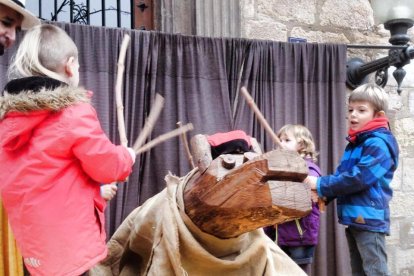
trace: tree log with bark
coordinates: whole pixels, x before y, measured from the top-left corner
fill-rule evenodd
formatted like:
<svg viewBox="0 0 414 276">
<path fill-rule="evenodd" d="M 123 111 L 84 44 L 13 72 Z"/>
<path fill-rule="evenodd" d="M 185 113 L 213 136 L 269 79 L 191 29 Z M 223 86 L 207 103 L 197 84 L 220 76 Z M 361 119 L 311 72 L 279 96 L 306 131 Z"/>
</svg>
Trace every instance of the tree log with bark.
<svg viewBox="0 0 414 276">
<path fill-rule="evenodd" d="M 303 159 L 294 152 L 275 150 L 261 155 L 260 148 L 254 138 L 250 140 L 253 151 L 224 154 L 212 159 L 211 150 L 205 135 L 198 135 L 190 141 L 193 147 L 193 160 L 198 166 L 182 178 L 170 174 L 165 177 L 167 187 L 130 213 L 108 242 L 108 256 L 90 271 L 90 276 L 115 275 L 129 276 L 144 275 L 159 275 L 172 276 L 181 275 L 220 276 L 259 275 L 269 276 L 278 275 L 307 275 L 259 228 L 304 216 L 311 211 L 311 199 L 309 187 L 300 182 L 308 175 L 308 169 Z"/>
<path fill-rule="evenodd" d="M 199 165 L 199 170 L 189 181 L 185 187 L 184 194 L 185 211 L 194 223 L 203 231 L 220 238 L 231 238 L 264 226 L 277 224 L 305 216 L 311 211 L 311 199 L 309 187 L 302 182 L 308 174 L 308 168 L 304 159 L 295 152 L 282 150 L 274 150 L 264 154 L 249 152 L 241 154 L 226 154 L 212 160 L 208 143 L 204 135 L 197 135 L 191 140 L 196 161 Z"/>
</svg>

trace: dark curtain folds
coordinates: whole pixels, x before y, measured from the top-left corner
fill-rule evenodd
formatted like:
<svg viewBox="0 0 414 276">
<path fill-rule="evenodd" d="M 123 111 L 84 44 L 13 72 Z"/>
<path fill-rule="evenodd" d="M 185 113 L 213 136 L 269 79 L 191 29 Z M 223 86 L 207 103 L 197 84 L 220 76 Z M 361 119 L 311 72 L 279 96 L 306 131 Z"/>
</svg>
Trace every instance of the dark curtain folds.
<svg viewBox="0 0 414 276">
<path fill-rule="evenodd" d="M 318 163 L 324 173 L 332 173 L 335 169 L 343 150 L 345 143 L 345 77 L 346 45 L 288 43 L 267 41 L 250 41 L 244 63 L 240 83 L 246 87 L 271 127 L 276 131 L 286 124 L 302 124 L 308 127 L 313 134 L 319 154 Z M 349 259 L 343 227 L 337 223 L 335 206 L 332 202 L 321 217 L 320 239 L 313 268 L 313 275 L 350 275 L 348 258 Z M 236 129 L 242 129 L 256 137 L 266 152 L 273 149 L 275 145 L 271 138 L 255 118 L 244 98 L 240 96 L 237 100 L 234 120 Z"/>
<path fill-rule="evenodd" d="M 93 102 L 104 130 L 113 142 L 119 143 L 114 90 L 116 77 L 118 55 L 123 35 L 127 32 L 132 38 L 126 55 L 123 92 L 126 126 L 129 144 L 133 144 L 144 124 L 154 100 L 155 94 L 160 93 L 165 99 L 165 104 L 150 139 L 176 128 L 178 120 L 185 124 L 191 122 L 195 128 L 187 138 L 199 133 L 210 134 L 240 129 L 257 138 L 265 151 L 274 148 L 273 142 L 257 121 L 239 92 L 241 86 L 246 86 L 275 132 L 283 125 L 289 123 L 305 124 L 313 133 L 319 153 L 319 164 L 325 174 L 333 172 L 343 150 L 345 133 L 345 89 L 346 45 L 288 43 L 242 39 L 209 38 L 122 29 L 116 29 L 70 24 L 56 23 L 68 32 L 79 48 L 81 84 L 94 92 Z M 133 172 L 126 183 L 121 183 L 116 197 L 110 203 L 106 212 L 108 236 L 112 234 L 125 217 L 135 208 L 165 187 L 164 177 L 169 171 L 180 176 L 184 175 L 191 169 L 181 139 L 170 139 L 138 157 Z M 322 216 L 320 240 L 314 265 L 314 275 L 349 275 L 349 265 L 343 229 L 337 223 L 334 207 L 332 202 Z M 0 58 L 0 73 L 3 87 L 9 55 Z"/>
</svg>

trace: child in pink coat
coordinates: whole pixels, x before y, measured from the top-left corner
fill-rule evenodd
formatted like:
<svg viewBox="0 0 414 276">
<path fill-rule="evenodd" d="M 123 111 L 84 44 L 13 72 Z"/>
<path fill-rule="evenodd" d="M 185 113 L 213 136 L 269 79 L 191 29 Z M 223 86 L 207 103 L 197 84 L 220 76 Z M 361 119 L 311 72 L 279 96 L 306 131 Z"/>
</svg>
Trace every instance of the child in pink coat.
<svg viewBox="0 0 414 276">
<path fill-rule="evenodd" d="M 103 132 L 95 110 L 90 103 L 91 93 L 78 86 L 79 78 L 79 68 L 77 47 L 68 35 L 61 29 L 55 26 L 46 24 L 32 28 L 26 34 L 11 64 L 10 74 L 17 78 L 7 83 L 0 101 L 0 163 L 3 167 L 0 171 L 0 192 L 16 241 L 24 259 L 25 264 L 31 275 L 80 275 L 107 256 L 104 214 L 106 202 L 100 193 L 100 183 L 110 183 L 127 178 L 131 172 L 135 159 L 135 155 L 132 149 L 114 145 Z"/>
</svg>

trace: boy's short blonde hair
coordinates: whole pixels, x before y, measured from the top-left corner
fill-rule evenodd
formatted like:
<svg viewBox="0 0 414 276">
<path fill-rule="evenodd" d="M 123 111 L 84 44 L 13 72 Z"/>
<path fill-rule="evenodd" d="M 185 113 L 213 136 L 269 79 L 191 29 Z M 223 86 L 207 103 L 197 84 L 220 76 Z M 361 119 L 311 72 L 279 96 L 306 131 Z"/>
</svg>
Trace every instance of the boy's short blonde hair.
<svg viewBox="0 0 414 276">
<path fill-rule="evenodd" d="M 27 31 L 22 40 L 17 51 L 12 60 L 9 70 L 9 78 L 11 79 L 35 76 L 47 76 L 59 79 L 57 74 L 60 67 L 71 57 L 78 59 L 78 50 L 74 42 L 64 30 L 56 26 L 49 24 L 42 24 L 34 27 Z"/>
<path fill-rule="evenodd" d="M 348 103 L 359 101 L 366 101 L 372 104 L 374 108 L 375 112 L 384 111 L 386 114 L 388 110 L 388 95 L 383 88 L 375 84 L 368 83 L 358 87 L 354 90 L 351 93 L 348 100 Z"/>
<path fill-rule="evenodd" d="M 298 144 L 302 145 L 302 149 L 298 152 L 302 157 L 306 157 L 310 158 L 314 161 L 317 161 L 317 156 L 318 154 L 315 148 L 315 145 L 313 137 L 309 129 L 303 125 L 297 124 L 287 124 L 280 129 L 277 134 L 280 139 L 283 134 L 289 134 L 293 136 L 296 140 Z"/>
</svg>

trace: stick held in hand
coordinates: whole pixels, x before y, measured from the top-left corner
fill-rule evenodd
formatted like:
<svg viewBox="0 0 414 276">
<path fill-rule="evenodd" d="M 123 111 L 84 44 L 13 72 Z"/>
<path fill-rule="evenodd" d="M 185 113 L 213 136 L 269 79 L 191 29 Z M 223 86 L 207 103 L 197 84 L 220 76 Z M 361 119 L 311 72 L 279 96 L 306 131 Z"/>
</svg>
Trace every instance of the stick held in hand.
<svg viewBox="0 0 414 276">
<path fill-rule="evenodd" d="M 152 140 L 140 148 L 135 150 L 136 149 L 134 149 L 137 155 L 148 150 L 157 145 L 169 139 L 191 130 L 193 130 L 193 125 L 190 123 L 171 131 L 159 136 L 153 140 Z"/>
<path fill-rule="evenodd" d="M 152 131 L 153 128 L 161 112 L 164 105 L 164 99 L 161 95 L 157 93 L 155 97 L 155 100 L 153 105 L 151 109 L 145 124 L 141 132 L 135 142 L 132 148 L 136 151 L 143 145 L 145 141 Z"/>
<path fill-rule="evenodd" d="M 273 130 L 268 123 L 259 109 L 255 103 L 253 99 L 245 87 L 242 87 L 241 90 L 242 95 L 244 96 L 248 104 L 256 115 L 259 122 L 261 124 L 271 137 L 274 142 L 275 143 L 280 147 L 282 148 L 281 142 Z"/>
<path fill-rule="evenodd" d="M 127 34 L 125 34 L 121 46 L 118 61 L 118 66 L 115 90 L 116 99 L 117 113 L 118 130 L 120 138 L 121 145 L 127 147 L 128 142 L 126 134 L 125 122 L 124 117 L 124 107 L 122 99 L 122 89 L 123 75 L 125 66 L 124 62 L 125 62 L 126 51 L 131 37 Z"/>
<path fill-rule="evenodd" d="M 188 142 L 186 132 L 183 132 L 181 135 L 182 143 L 183 141 L 184 146 L 187 156 L 188 159 L 192 168 L 195 168 L 195 166 Z M 181 127 L 182 125 L 181 121 L 177 122 L 178 127 Z"/>
</svg>

